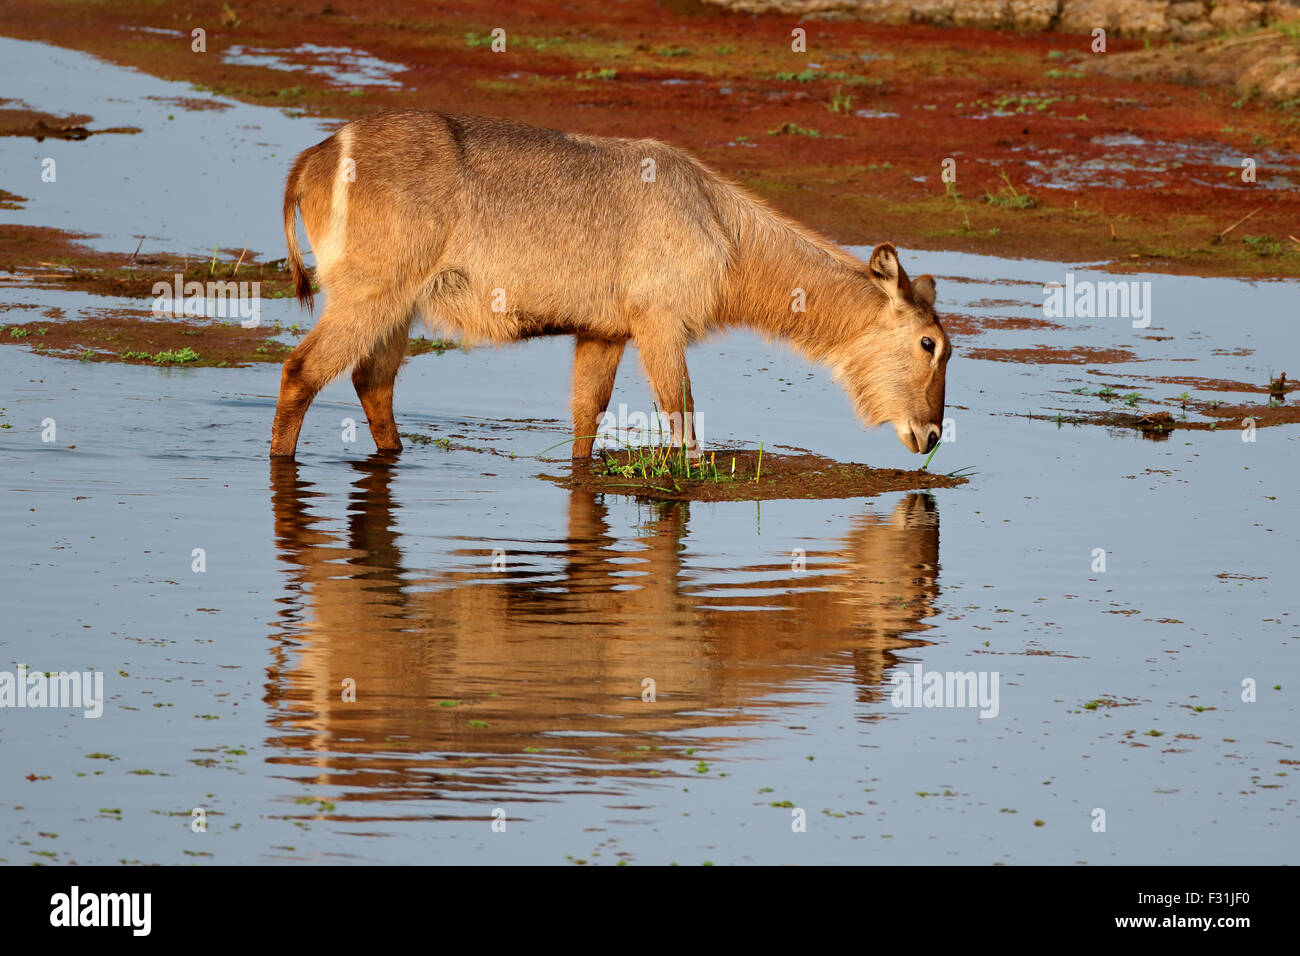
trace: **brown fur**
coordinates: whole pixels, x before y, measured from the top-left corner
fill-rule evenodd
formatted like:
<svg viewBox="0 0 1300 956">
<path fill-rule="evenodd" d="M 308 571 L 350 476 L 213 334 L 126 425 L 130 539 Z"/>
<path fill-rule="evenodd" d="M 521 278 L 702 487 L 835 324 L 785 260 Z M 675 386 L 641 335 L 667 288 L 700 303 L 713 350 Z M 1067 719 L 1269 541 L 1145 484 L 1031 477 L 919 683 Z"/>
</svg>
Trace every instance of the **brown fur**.
<svg viewBox="0 0 1300 956">
<path fill-rule="evenodd" d="M 412 320 L 418 315 L 434 330 L 473 343 L 505 343 L 545 334 L 574 334 L 573 455 L 588 456 L 625 344 L 635 340 L 660 408 L 673 420 L 674 441 L 696 446 L 690 425 L 694 410 L 685 358 L 686 346 L 728 327 L 746 327 L 791 344 L 836 372 L 865 423 L 893 422 L 900 438 L 912 451 L 924 451 L 942 428 L 945 367 L 951 348 L 934 312 L 934 282 L 928 275 L 909 281 L 891 244 L 877 246 L 868 265 L 793 222 L 683 152 L 659 142 L 567 134 L 488 117 L 404 111 L 357 119 L 297 158 L 287 181 L 284 209 L 288 258 L 299 300 L 311 308 L 313 295 L 296 237 L 295 207 L 300 208 L 328 300 L 323 316 L 284 363 L 270 454 L 293 456 L 304 414 L 318 390 L 349 368 L 379 449 L 401 449 L 392 410 L 393 385 Z M 806 310 L 791 309 L 801 289 Z M 653 182 L 642 176 L 653 160 Z"/>
</svg>

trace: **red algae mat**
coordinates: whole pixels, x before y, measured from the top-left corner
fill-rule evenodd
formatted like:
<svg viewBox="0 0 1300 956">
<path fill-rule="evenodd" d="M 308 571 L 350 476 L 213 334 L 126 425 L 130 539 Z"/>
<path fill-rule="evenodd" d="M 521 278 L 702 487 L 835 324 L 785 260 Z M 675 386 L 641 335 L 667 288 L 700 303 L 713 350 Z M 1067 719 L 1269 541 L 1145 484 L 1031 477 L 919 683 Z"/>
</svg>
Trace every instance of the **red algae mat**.
<svg viewBox="0 0 1300 956">
<path fill-rule="evenodd" d="M 1108 261 L 1124 268 L 1223 275 L 1300 275 L 1300 243 L 1289 239 L 1300 216 L 1300 190 L 1268 186 L 1293 179 L 1297 132 L 1292 114 L 1239 96 L 1233 89 L 1097 74 L 1089 37 L 805 20 L 807 52 L 791 50 L 792 17 L 709 13 L 694 5 L 522 2 L 500 7 L 464 2 L 424 3 L 292 3 L 203 15 L 139 0 L 89 7 L 16 0 L 0 10 L 0 33 L 70 47 L 249 102 L 344 119 L 385 109 L 419 108 L 501 115 L 558 128 L 607 135 L 660 138 L 682 146 L 762 194 L 781 209 L 851 245 L 888 239 L 911 248 L 942 248 L 1007 256 Z M 390 69 L 384 83 L 354 83 L 343 65 L 349 50 L 377 59 Z M 1111 37 L 1107 65 L 1140 45 Z M 1255 182 L 1234 174 L 1244 156 L 1257 162 Z M 206 29 L 206 53 L 191 52 L 191 30 Z M 323 47 L 341 61 L 335 74 L 321 67 Z M 1217 234 L 1252 212 L 1250 221 L 1215 244 Z M 504 51 L 492 50 L 493 29 L 504 30 Z M 955 183 L 941 179 L 943 160 L 950 160 Z"/>
</svg>

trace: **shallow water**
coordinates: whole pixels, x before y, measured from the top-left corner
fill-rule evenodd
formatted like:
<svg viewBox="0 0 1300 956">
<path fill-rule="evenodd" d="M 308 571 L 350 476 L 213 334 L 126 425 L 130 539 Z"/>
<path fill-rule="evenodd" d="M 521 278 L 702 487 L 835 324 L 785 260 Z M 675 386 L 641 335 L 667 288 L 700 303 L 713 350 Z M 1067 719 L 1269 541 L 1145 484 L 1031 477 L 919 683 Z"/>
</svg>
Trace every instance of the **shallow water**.
<svg viewBox="0 0 1300 956">
<path fill-rule="evenodd" d="M 406 69 L 402 66 L 386 62 L 376 57 L 344 48 L 305 43 L 295 48 L 278 53 L 260 48 L 248 49 L 237 44 L 223 52 L 223 60 L 232 64 L 262 66 L 289 72 L 303 71 L 328 76 L 339 84 L 354 87 L 374 86 L 389 87 L 402 87 L 401 82 L 393 77 Z"/>
<path fill-rule="evenodd" d="M 214 246 L 251 249 L 277 259 L 283 246 L 283 227 L 266 214 L 281 204 L 285 171 L 297 152 L 323 139 L 334 124 L 196 91 L 190 84 L 164 80 L 104 62 L 92 56 L 39 43 L 0 37 L 0 77 L 4 96 L 34 109 L 61 114 L 90 114 L 90 130 L 135 126 L 141 133 L 95 135 L 85 141 L 6 139 L 0 150 L 0 174 L 6 189 L 29 200 L 22 210 L 0 210 L 0 225 L 37 225 L 93 234 L 86 244 L 105 251 L 132 252 L 143 237 L 142 254 L 159 252 L 211 254 Z M 46 159 L 54 160 L 55 182 L 42 181 Z M 185 100 L 202 100 L 208 109 L 188 109 Z"/>
<path fill-rule="evenodd" d="M 1289 361 L 1296 284 L 1149 275 L 1151 327 L 1135 330 L 1128 319 L 1059 319 L 1060 329 L 993 328 L 956 338 L 947 395 L 956 438 L 933 459 L 936 471 L 972 465 L 979 474 L 964 488 L 854 500 L 657 505 L 566 492 L 534 477 L 568 467 L 541 450 L 564 439 L 569 350 L 562 340 L 410 358 L 398 384 L 398 427 L 476 451 L 410 443 L 397 462 L 376 457 L 348 383 L 327 388 L 306 419 L 298 465 L 271 465 L 265 457 L 279 369 L 161 369 L 51 359 L 17 346 L 0 348 L 4 628 L 0 630 L 0 670 L 103 671 L 107 701 L 99 720 L 61 709 L 0 709 L 0 859 L 10 863 L 200 862 L 987 863 L 1284 863 L 1296 861 L 1295 604 L 1297 429 L 1174 433 L 1166 440 L 1023 417 L 1099 407 L 1071 390 L 1179 374 L 1257 382 Z M 689 360 L 709 442 L 801 446 L 843 460 L 914 466 L 889 429 L 863 432 L 826 372 L 740 334 L 698 346 Z M 905 255 L 905 268 L 937 274 L 941 307 L 971 317 L 1041 318 L 1044 282 L 1063 281 L 1069 265 L 942 253 Z M 202 226 L 206 242 L 232 246 L 279 229 L 260 194 L 277 192 L 289 153 L 247 145 L 247 184 Z M 894 706 L 890 678 L 917 665 L 927 671 L 998 673 L 997 710 Z M 131 202 L 119 221 L 82 208 L 79 228 L 103 231 L 106 249 L 150 228 L 167 249 L 187 248 L 199 231 L 186 215 L 161 228 Z M 1135 362 L 1069 365 L 972 360 L 962 351 L 1039 346 L 1129 349 Z M 126 303 L 78 293 L 6 288 L 4 302 L 59 310 L 68 320 Z M 244 106 L 206 116 L 210 136 L 233 136 L 234 123 L 308 123 Z M 612 403 L 650 412 L 649 392 L 629 354 Z M 46 225 L 72 224 L 76 207 L 39 202 L 21 214 Z M 34 144 L 0 140 L 0 170 L 13 170 Z M 266 300 L 266 321 L 300 321 L 294 305 Z M 128 177 L 117 190 L 128 201 L 149 187 Z M 1242 680 L 1256 681 L 1257 701 L 1242 702 Z M 207 832 L 190 828 L 197 807 L 207 811 Z M 348 417 L 360 426 L 356 442 L 341 440 Z M 1184 387 L 1145 382 L 1162 399 Z M 105 66 L 95 85 L 128 80 Z M 145 135 L 114 140 L 146 151 Z M 36 109 L 64 105 L 23 94 Z"/>
</svg>

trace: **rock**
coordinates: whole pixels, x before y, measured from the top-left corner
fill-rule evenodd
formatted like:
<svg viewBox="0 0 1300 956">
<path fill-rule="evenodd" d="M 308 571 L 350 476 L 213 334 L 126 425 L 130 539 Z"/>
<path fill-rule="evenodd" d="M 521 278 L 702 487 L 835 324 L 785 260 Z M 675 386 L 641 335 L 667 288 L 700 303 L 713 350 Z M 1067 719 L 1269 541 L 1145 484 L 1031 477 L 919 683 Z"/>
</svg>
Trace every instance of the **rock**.
<svg viewBox="0 0 1300 956">
<path fill-rule="evenodd" d="M 1207 6 L 1199 0 L 1191 0 L 1191 2 L 1175 2 L 1170 4 L 1166 13 L 1167 22 L 1172 26 L 1176 23 L 1184 24 L 1206 19 Z"/>
<path fill-rule="evenodd" d="M 1060 5 L 1059 0 L 1011 0 L 1007 5 L 1006 19 L 1009 21 L 1006 25 L 1018 30 L 1029 30 L 1040 31 L 1049 29 L 1058 12 Z"/>
<path fill-rule="evenodd" d="M 1236 82 L 1236 88 L 1243 93 L 1254 91 L 1267 100 L 1283 102 L 1300 98 L 1300 60 L 1294 52 L 1285 52 L 1261 57 L 1242 73 Z"/>
<path fill-rule="evenodd" d="M 1170 4 L 1156 0 L 1063 0 L 1058 27 L 1063 32 L 1089 33 L 1098 26 L 1118 36 L 1160 36 L 1169 32 L 1166 14 Z"/>
<path fill-rule="evenodd" d="M 1214 4 L 1209 16 L 1210 23 L 1216 30 L 1236 32 L 1263 25 L 1265 2 L 1247 2 L 1247 0 L 1224 0 Z"/>
<path fill-rule="evenodd" d="M 1248 30 L 1283 19 L 1300 17 L 1300 0 L 1097 0 L 703 0 L 709 4 L 734 11 L 827 19 L 857 19 L 879 23 L 901 24 L 917 22 L 940 26 L 1049 31 L 1088 34 L 1099 27 L 1116 36 L 1167 38 L 1189 43 L 1223 33 Z"/>
<path fill-rule="evenodd" d="M 1190 21 L 1170 21 L 1170 38 L 1181 43 L 1195 42 L 1210 37 L 1215 31 L 1214 27 L 1205 19 Z"/>
</svg>

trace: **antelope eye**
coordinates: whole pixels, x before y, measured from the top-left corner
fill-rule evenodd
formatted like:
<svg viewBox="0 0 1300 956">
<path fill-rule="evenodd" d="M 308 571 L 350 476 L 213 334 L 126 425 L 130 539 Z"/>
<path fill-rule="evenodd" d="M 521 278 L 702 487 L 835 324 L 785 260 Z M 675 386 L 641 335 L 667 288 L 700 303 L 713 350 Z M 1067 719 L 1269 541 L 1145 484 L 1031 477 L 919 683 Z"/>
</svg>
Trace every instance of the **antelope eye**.
<svg viewBox="0 0 1300 956">
<path fill-rule="evenodd" d="M 933 353 L 935 348 L 935 343 L 930 337 L 923 337 L 921 340 L 921 347 L 928 352 Z"/>
</svg>

